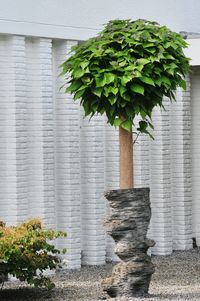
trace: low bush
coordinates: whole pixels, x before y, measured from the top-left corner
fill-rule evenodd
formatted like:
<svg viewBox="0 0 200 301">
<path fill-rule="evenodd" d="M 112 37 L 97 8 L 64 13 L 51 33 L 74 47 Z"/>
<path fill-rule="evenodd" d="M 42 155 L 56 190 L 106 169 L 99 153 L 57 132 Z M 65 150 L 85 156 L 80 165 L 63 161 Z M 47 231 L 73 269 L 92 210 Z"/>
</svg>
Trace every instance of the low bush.
<svg viewBox="0 0 200 301">
<path fill-rule="evenodd" d="M 51 279 L 42 273 L 47 269 L 51 270 L 61 266 L 61 256 L 58 255 L 67 251 L 65 249 L 61 250 L 58 249 L 49 242 L 57 238 L 66 236 L 66 232 L 50 230 L 43 227 L 42 222 L 38 219 L 31 219 L 17 226 L 13 226 L 7 227 L 4 222 L 0 222 L 0 275 L 6 277 L 9 273 L 21 281 L 26 281 L 28 283 L 37 287 L 45 287 L 49 289 L 53 288 L 55 286 Z"/>
</svg>

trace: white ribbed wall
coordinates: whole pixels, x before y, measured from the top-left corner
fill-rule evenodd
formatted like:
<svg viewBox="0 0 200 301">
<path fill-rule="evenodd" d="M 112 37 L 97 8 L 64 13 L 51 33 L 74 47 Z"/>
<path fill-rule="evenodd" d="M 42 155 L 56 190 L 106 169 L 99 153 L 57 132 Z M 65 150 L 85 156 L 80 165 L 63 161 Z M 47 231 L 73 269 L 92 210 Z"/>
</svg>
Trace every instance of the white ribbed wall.
<svg viewBox="0 0 200 301">
<path fill-rule="evenodd" d="M 155 129 L 153 135 L 154 133 L 155 140 L 151 141 L 150 154 L 150 195 L 152 206 L 151 236 L 158 238 L 156 245 L 153 249 L 153 253 L 163 255 L 172 253 L 172 242 L 173 238 L 172 233 L 172 207 L 171 192 L 170 161 L 170 134 L 169 111 L 169 101 L 165 99 L 164 103 L 166 111 L 162 111 L 158 108 L 155 109 L 153 117 Z"/>
<path fill-rule="evenodd" d="M 198 246 L 200 246 L 200 83 L 200 68 L 196 68 L 192 70 L 191 81 L 192 94 L 191 92 L 192 100 L 191 104 L 192 118 L 192 133 L 191 137 L 192 145 L 192 184 L 193 206 L 193 220 L 192 218 L 193 237 L 196 237 L 196 241 Z"/>
<path fill-rule="evenodd" d="M 16 48 L 15 46 L 16 38 L 9 38 L 5 36 L 0 39 L 0 88 L 1 103 L 0 118 L 0 161 L 1 165 L 0 172 L 0 189 L 1 211 L 1 217 L 8 222 L 13 223 L 17 222 L 18 216 L 18 205 L 17 182 L 18 175 L 17 174 L 17 165 L 16 167 L 18 149 L 17 148 L 17 139 L 19 142 L 16 131 L 16 110 L 15 83 L 16 69 L 15 71 Z"/>
<path fill-rule="evenodd" d="M 54 96 L 54 136 L 55 158 L 55 188 L 56 196 L 54 200 L 57 208 L 56 213 L 57 229 L 68 231 L 68 237 L 61 240 L 59 246 L 62 247 L 67 247 L 68 251 L 66 258 L 70 261 L 69 267 L 74 268 L 79 267 L 81 263 L 81 200 L 81 188 L 80 165 L 81 161 L 80 156 L 80 136 L 79 105 L 73 102 L 70 96 L 63 93 L 60 88 L 64 83 L 63 78 L 59 77 L 60 70 L 59 67 L 62 62 L 66 59 L 66 55 L 76 42 L 72 41 L 55 41 L 53 44 L 53 48 Z"/>
<path fill-rule="evenodd" d="M 177 250 L 187 249 L 191 248 L 192 226 L 192 186 L 193 178 L 191 162 L 192 157 L 191 148 L 191 136 L 192 132 L 191 127 L 191 103 L 193 103 L 193 99 L 191 99 L 190 86 L 190 79 L 187 77 L 187 89 L 185 92 L 178 88 L 177 95 L 177 101 L 171 105 L 170 110 L 171 143 L 170 159 L 171 163 L 171 188 L 172 212 L 173 225 L 172 226 L 173 240 L 172 249 Z"/>
<path fill-rule="evenodd" d="M 104 171 L 104 191 L 108 190 L 117 189 L 119 188 L 119 147 L 118 130 L 110 126 L 106 123 L 106 119 L 105 118 L 104 137 Z M 113 260 L 118 260 L 118 258 L 114 253 L 114 242 L 112 238 L 108 235 L 106 237 L 106 257 L 108 261 Z M 106 204 L 107 208 L 107 212 L 109 212 L 108 204 Z"/>
<path fill-rule="evenodd" d="M 28 207 L 28 216 L 40 216 L 44 219 L 46 226 L 55 226 L 54 181 L 54 136 L 53 113 L 53 109 L 52 68 L 52 47 L 51 40 L 45 39 L 39 39 L 25 38 L 26 68 L 24 88 L 26 89 L 26 105 L 24 106 L 27 116 L 26 128 L 27 134 L 27 157 L 26 155 L 28 173 L 27 176 L 27 187 L 28 193 L 27 197 Z"/>
<path fill-rule="evenodd" d="M 0 99 L 1 103 L 0 118 L 0 218 L 11 224 L 16 223 L 30 216 L 38 216 L 44 219 L 45 225 L 67 231 L 68 237 L 58 242 L 58 247 L 67 247 L 68 251 L 66 257 L 69 261 L 69 268 L 78 268 L 82 264 L 103 264 L 105 260 L 114 258 L 113 251 L 113 241 L 105 235 L 102 222 L 108 209 L 103 194 L 106 189 L 117 189 L 119 180 L 118 149 L 118 131 L 106 124 L 106 119 L 101 116 L 94 117 L 90 124 L 83 116 L 82 108 L 60 89 L 64 82 L 63 78 L 59 77 L 59 66 L 66 58 L 67 52 L 76 41 L 53 40 L 42 38 L 32 38 L 20 36 L 0 36 Z M 199 113 L 198 107 L 200 91 L 199 87 L 200 73 L 194 73 L 192 77 L 192 115 L 193 125 L 191 131 L 191 103 L 189 78 L 187 91 L 177 90 L 177 103 L 172 104 L 166 99 L 166 111 L 155 110 L 153 116 L 155 128 L 153 141 L 148 137 L 141 135 L 134 146 L 135 172 L 135 187 L 151 186 L 152 217 L 149 236 L 156 240 L 156 246 L 151 250 L 155 254 L 169 254 L 175 249 L 187 249 L 192 247 L 192 236 L 197 237 L 198 244 L 200 243 L 199 228 L 200 213 L 198 181 L 200 177 L 199 168 Z"/>
</svg>

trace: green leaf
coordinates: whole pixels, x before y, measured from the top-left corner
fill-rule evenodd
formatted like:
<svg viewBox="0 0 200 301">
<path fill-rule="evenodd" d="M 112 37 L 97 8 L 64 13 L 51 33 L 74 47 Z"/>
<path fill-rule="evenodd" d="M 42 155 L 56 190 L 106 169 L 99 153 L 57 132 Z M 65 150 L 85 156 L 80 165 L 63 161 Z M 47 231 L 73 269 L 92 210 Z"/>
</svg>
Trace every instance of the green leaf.
<svg viewBox="0 0 200 301">
<path fill-rule="evenodd" d="M 169 86 L 171 85 L 171 83 L 169 79 L 165 76 L 161 76 L 160 79 L 161 77 L 161 81 Z"/>
<path fill-rule="evenodd" d="M 121 97 L 122 95 L 123 97 L 123 95 L 127 90 L 125 86 L 120 86 L 119 89 Z"/>
<path fill-rule="evenodd" d="M 127 65 L 127 63 L 125 59 L 124 61 L 120 62 L 119 65 L 121 67 L 125 67 L 123 66 Z"/>
<path fill-rule="evenodd" d="M 144 132 L 153 140 L 154 140 L 154 138 L 152 134 L 148 131 Z"/>
<path fill-rule="evenodd" d="M 89 62 L 81 62 L 80 65 L 82 69 L 85 69 L 89 64 Z"/>
<path fill-rule="evenodd" d="M 145 118 L 147 114 L 144 110 L 140 109 L 140 114 L 143 119 Z"/>
<path fill-rule="evenodd" d="M 92 111 L 95 112 L 96 112 L 99 105 L 99 104 L 98 100 L 94 100 L 91 104 Z"/>
<path fill-rule="evenodd" d="M 81 68 L 77 68 L 75 69 L 74 69 L 73 73 L 72 73 L 75 78 L 79 78 L 83 76 L 85 74 L 85 70 L 84 70 Z"/>
<path fill-rule="evenodd" d="M 171 55 L 168 53 L 166 54 L 164 54 L 165 59 L 175 60 L 175 58 Z"/>
<path fill-rule="evenodd" d="M 170 100 L 175 100 L 176 102 L 176 98 L 174 92 L 170 91 L 169 90 Z"/>
<path fill-rule="evenodd" d="M 168 48 L 172 46 L 174 44 L 172 42 L 168 42 L 164 44 L 165 48 Z"/>
<path fill-rule="evenodd" d="M 67 87 L 65 91 L 66 93 L 71 92 L 72 93 L 79 89 L 81 87 L 82 83 L 80 80 L 75 80 L 77 81 L 74 81 Z"/>
<path fill-rule="evenodd" d="M 142 71 L 144 67 L 144 65 L 140 64 L 142 65 L 138 65 L 137 68 L 137 69 L 139 72 L 143 72 Z"/>
<path fill-rule="evenodd" d="M 93 82 L 93 78 L 88 77 L 90 76 L 84 75 L 86 76 L 82 77 L 81 81 L 82 79 L 83 82 L 84 83 L 87 85 L 89 85 Z"/>
<path fill-rule="evenodd" d="M 94 87 L 91 89 L 93 94 L 98 95 L 96 96 L 100 97 L 102 92 L 102 88 L 100 87 L 96 88 Z"/>
<path fill-rule="evenodd" d="M 138 94 L 140 94 L 144 95 L 144 87 L 138 84 L 132 84 L 130 87 L 132 91 Z"/>
<path fill-rule="evenodd" d="M 85 100 L 82 104 L 84 109 L 85 115 L 86 116 L 88 116 L 91 112 L 91 110 L 88 102 L 86 101 Z"/>
<path fill-rule="evenodd" d="M 154 79 L 154 83 L 160 87 L 162 83 L 162 81 L 160 77 L 156 79 Z"/>
<path fill-rule="evenodd" d="M 124 75 L 123 77 L 122 75 L 121 81 L 122 85 L 126 86 L 126 84 L 132 80 L 133 76 L 131 75 Z"/>
<path fill-rule="evenodd" d="M 148 121 L 148 125 L 152 128 L 150 129 L 154 129 L 154 127 L 152 123 Z"/>
<path fill-rule="evenodd" d="M 143 58 L 137 60 L 138 65 L 145 65 L 151 62 L 147 59 Z"/>
<path fill-rule="evenodd" d="M 127 102 L 125 101 L 121 101 L 120 103 L 120 107 L 123 108 L 125 108 L 127 106 Z"/>
<path fill-rule="evenodd" d="M 110 108 L 110 113 L 112 117 L 115 111 L 115 106 L 113 106 Z M 113 122 L 114 122 L 114 121 L 113 120 Z"/>
<path fill-rule="evenodd" d="M 132 122 L 129 120 L 124 121 L 122 124 L 121 122 L 121 127 L 129 132 L 131 131 L 132 127 Z"/>
<path fill-rule="evenodd" d="M 122 122 L 123 121 L 119 118 L 116 118 L 114 121 L 114 125 L 115 127 L 120 126 L 120 125 Z"/>
<path fill-rule="evenodd" d="M 111 61 L 110 64 L 111 65 L 115 68 L 113 69 L 117 69 L 119 65 L 117 61 Z"/>
<path fill-rule="evenodd" d="M 105 112 L 105 109 L 103 107 L 100 111 L 99 109 L 99 112 L 102 116 Z"/>
<path fill-rule="evenodd" d="M 154 81 L 150 78 L 145 76 L 143 76 L 139 78 L 141 81 L 145 83 L 150 85 L 155 86 L 155 85 Z"/>
<path fill-rule="evenodd" d="M 97 77 L 96 80 L 96 87 L 102 87 L 106 85 L 106 81 L 105 77 L 101 75 L 102 76 Z"/>
<path fill-rule="evenodd" d="M 118 92 L 118 88 L 117 87 L 107 86 L 109 87 L 104 87 L 104 95 L 107 97 L 109 97 L 110 94 L 112 94 L 116 95 Z"/>
<path fill-rule="evenodd" d="M 151 53 L 154 54 L 156 51 L 155 47 L 150 47 L 152 48 L 148 48 L 145 50 Z"/>
<path fill-rule="evenodd" d="M 118 92 L 118 88 L 116 87 L 110 87 L 110 92 L 114 94 L 115 96 Z"/>
<path fill-rule="evenodd" d="M 167 68 L 167 73 L 172 74 L 170 75 L 174 75 L 174 69 L 172 68 Z"/>
<path fill-rule="evenodd" d="M 84 90 L 77 91 L 74 96 L 73 99 L 76 100 L 80 98 L 80 96 L 81 98 L 85 91 L 84 89 L 83 89 Z"/>
<path fill-rule="evenodd" d="M 147 122 L 142 120 L 143 121 L 139 121 L 139 128 L 141 132 L 145 131 L 147 129 L 148 125 L 148 123 Z"/>
<path fill-rule="evenodd" d="M 123 97 L 123 99 L 129 102 L 131 99 L 131 97 L 128 92 L 126 93 L 124 93 L 122 97 Z"/>
<path fill-rule="evenodd" d="M 111 73 L 105 73 L 104 76 L 106 84 L 109 84 L 115 80 L 115 75 Z"/>
<path fill-rule="evenodd" d="M 112 106 L 113 105 L 116 103 L 117 99 L 118 98 L 114 95 L 110 95 L 108 99 L 108 100 Z"/>
<path fill-rule="evenodd" d="M 182 79 L 181 78 L 179 85 L 180 83 L 180 87 L 182 87 L 185 91 L 187 87 L 186 86 L 186 81 Z"/>
<path fill-rule="evenodd" d="M 103 92 L 103 94 L 107 97 L 108 97 L 110 92 L 109 93 L 109 88 L 105 86 Z"/>
<path fill-rule="evenodd" d="M 154 47 L 154 43 L 144 43 L 144 48 L 153 47 Z"/>
</svg>

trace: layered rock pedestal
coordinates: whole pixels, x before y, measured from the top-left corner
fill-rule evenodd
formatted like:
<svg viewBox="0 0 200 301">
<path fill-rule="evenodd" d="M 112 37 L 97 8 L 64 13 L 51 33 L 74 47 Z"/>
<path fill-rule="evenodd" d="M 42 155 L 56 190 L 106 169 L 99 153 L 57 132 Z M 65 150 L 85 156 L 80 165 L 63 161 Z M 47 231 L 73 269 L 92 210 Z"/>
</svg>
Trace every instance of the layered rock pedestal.
<svg viewBox="0 0 200 301">
<path fill-rule="evenodd" d="M 111 277 L 107 278 L 102 281 L 103 290 L 107 292 L 110 297 L 114 297 L 127 296 L 125 297 L 139 296 L 147 294 L 152 274 L 154 273 L 154 267 L 149 256 L 147 254 L 147 250 L 155 244 L 154 240 L 150 240 L 146 237 L 151 215 L 149 196 L 149 188 L 138 188 L 136 189 L 131 189 L 113 190 L 106 193 L 105 196 L 109 203 L 110 209 L 110 213 L 105 222 L 105 227 L 108 234 L 112 236 L 116 243 L 115 253 L 118 255 L 121 260 L 113 269 Z"/>
</svg>

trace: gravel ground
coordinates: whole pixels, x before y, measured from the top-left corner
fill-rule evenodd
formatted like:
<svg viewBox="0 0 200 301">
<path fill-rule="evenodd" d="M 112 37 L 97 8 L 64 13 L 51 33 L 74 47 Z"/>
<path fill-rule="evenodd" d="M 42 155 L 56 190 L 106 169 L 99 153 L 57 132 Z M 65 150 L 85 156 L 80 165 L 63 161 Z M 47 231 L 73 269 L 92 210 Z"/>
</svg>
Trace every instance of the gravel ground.
<svg viewBox="0 0 200 301">
<path fill-rule="evenodd" d="M 101 291 L 100 283 L 102 279 L 111 273 L 112 266 L 110 263 L 103 266 L 93 267 L 84 267 L 80 270 L 70 271 L 63 271 L 58 273 L 53 277 L 56 284 L 56 288 L 50 292 L 44 289 L 35 289 L 24 285 L 16 281 L 8 282 L 0 293 L 0 301 L 28 301 L 44 300 L 55 301 L 69 301 L 108 300 L 106 294 Z M 156 267 L 156 271 L 153 276 L 149 292 L 150 296 L 147 298 L 128 298 L 108 299 L 111 300 L 125 301 L 132 300 L 139 301 L 182 300 L 187 300 L 196 301 L 200 300 L 200 249 L 195 249 L 188 251 L 176 251 L 170 256 L 154 256 L 152 259 Z"/>
</svg>

